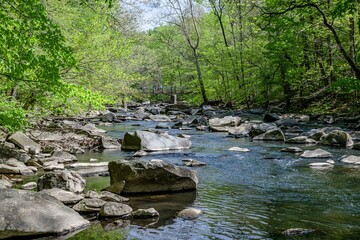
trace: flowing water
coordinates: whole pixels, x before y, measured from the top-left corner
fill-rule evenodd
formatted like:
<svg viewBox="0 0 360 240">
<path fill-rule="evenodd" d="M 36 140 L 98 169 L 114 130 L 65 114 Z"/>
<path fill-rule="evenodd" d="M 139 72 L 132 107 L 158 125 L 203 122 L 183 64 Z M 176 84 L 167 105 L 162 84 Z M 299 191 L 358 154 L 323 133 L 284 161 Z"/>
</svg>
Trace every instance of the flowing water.
<svg viewBox="0 0 360 240">
<path fill-rule="evenodd" d="M 138 197 L 130 197 L 130 204 L 134 209 L 153 207 L 159 211 L 161 217 L 155 222 L 144 221 L 132 222 L 126 229 L 129 239 L 287 239 L 280 233 L 289 228 L 298 228 L 315 229 L 314 233 L 301 237 L 296 237 L 291 239 L 360 239 L 360 169 L 343 165 L 338 162 L 339 157 L 346 154 L 359 154 L 359 152 L 338 148 L 320 147 L 333 153 L 336 164 L 335 168 L 325 170 L 311 169 L 306 165 L 311 161 L 302 159 L 296 154 L 279 152 L 283 148 L 290 145 L 276 142 L 252 142 L 248 139 L 237 139 L 228 137 L 226 133 L 199 132 L 194 130 L 187 131 L 169 130 L 170 134 L 184 133 L 190 135 L 193 145 L 190 150 L 151 154 L 142 159 L 161 159 L 177 165 L 182 165 L 181 159 L 190 158 L 205 162 L 207 166 L 194 168 L 198 173 L 199 183 L 197 192 Z M 151 128 L 157 125 L 154 122 L 126 122 L 103 128 L 107 130 L 109 135 L 121 139 L 126 131 Z M 110 161 L 130 157 L 134 152 L 108 151 L 100 153 L 90 153 L 78 156 L 80 161 L 87 161 L 91 158 L 95 158 L 101 161 Z M 176 213 L 186 207 L 194 207 L 202 210 L 203 214 L 197 219 L 192 221 L 176 218 Z M 88 189 L 99 189 L 109 184 L 109 177 L 88 177 Z M 248 148 L 251 152 L 235 152 L 226 150 L 235 146 Z M 317 148 L 320 146 L 291 145 L 298 146 L 304 150 Z M 133 127 L 134 123 L 141 124 Z"/>
</svg>

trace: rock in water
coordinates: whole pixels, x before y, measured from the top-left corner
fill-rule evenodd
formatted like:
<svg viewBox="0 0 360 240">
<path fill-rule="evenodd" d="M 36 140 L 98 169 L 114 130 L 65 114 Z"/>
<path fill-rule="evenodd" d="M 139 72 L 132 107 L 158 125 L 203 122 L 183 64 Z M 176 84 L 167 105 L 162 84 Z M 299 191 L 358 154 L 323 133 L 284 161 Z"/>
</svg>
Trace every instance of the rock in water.
<svg viewBox="0 0 360 240">
<path fill-rule="evenodd" d="M 119 217 L 127 215 L 131 213 L 132 212 L 132 208 L 126 204 L 114 202 L 108 202 L 103 205 L 100 210 L 100 215 L 104 217 Z"/>
<path fill-rule="evenodd" d="M 239 117 L 227 116 L 223 118 L 213 118 L 209 120 L 209 126 L 212 131 L 223 132 L 227 132 L 231 127 L 235 127 L 239 126 L 241 122 L 241 118 Z"/>
<path fill-rule="evenodd" d="M 156 133 L 145 131 L 138 131 L 134 132 L 129 132 L 125 134 L 123 142 L 122 149 L 129 150 L 138 150 L 153 151 L 172 150 L 176 150 L 187 149 L 191 147 L 191 142 L 189 139 L 172 136 L 166 133 Z"/>
<path fill-rule="evenodd" d="M 259 135 L 253 138 L 253 140 L 273 141 L 285 141 L 285 137 L 283 133 L 279 128 L 274 128 L 276 129 L 271 129 L 262 134 Z"/>
<path fill-rule="evenodd" d="M 191 190 L 195 190 L 197 186 L 198 180 L 196 172 L 187 168 L 181 167 L 166 163 L 161 160 L 139 161 L 140 160 L 132 161 L 121 160 L 109 163 L 109 171 L 111 184 L 124 181 L 126 183 L 122 192 L 125 193 L 140 193 L 163 192 L 171 192 Z"/>
<path fill-rule="evenodd" d="M 313 232 L 316 230 L 311 229 L 295 228 L 291 228 L 286 230 L 285 231 L 281 233 L 286 236 L 298 236 L 308 234 Z"/>
<path fill-rule="evenodd" d="M 159 216 L 158 210 L 157 212 L 154 208 L 150 208 L 148 209 L 139 209 L 133 212 L 132 213 L 133 218 L 138 219 L 145 219 L 157 217 Z"/>
<path fill-rule="evenodd" d="M 188 208 L 183 210 L 178 213 L 178 217 L 182 218 L 186 220 L 192 220 L 198 218 L 202 213 L 202 211 L 198 209 L 192 208 Z"/>
<path fill-rule="evenodd" d="M 72 209 L 66 206 L 51 196 L 41 193 L 20 190 L 2 189 L 0 193 L 0 238 L 4 238 L 24 236 L 48 235 L 61 234 L 76 230 L 88 226 L 89 222 Z"/>
<path fill-rule="evenodd" d="M 333 146 L 350 147 L 354 144 L 351 136 L 346 132 L 338 130 L 335 130 L 324 136 L 320 139 L 320 144 Z"/>
<path fill-rule="evenodd" d="M 321 149 L 316 149 L 314 150 L 308 150 L 304 152 L 301 156 L 303 158 L 331 158 L 334 156 L 331 153 Z"/>
</svg>

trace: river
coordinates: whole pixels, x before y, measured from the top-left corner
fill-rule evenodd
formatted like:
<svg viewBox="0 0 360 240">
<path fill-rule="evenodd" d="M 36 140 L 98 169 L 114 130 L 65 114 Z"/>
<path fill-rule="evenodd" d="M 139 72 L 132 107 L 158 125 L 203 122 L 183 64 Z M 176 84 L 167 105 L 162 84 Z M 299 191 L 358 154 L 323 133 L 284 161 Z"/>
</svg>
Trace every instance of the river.
<svg viewBox="0 0 360 240">
<path fill-rule="evenodd" d="M 240 139 L 228 137 L 227 133 L 203 132 L 193 130 L 183 131 L 173 129 L 168 132 L 173 135 L 180 133 L 190 134 L 193 146 L 190 150 L 151 154 L 142 159 L 161 159 L 177 165 L 182 165 L 181 159 L 190 158 L 205 162 L 207 166 L 194 168 L 198 173 L 199 181 L 198 190 L 192 193 L 166 194 L 157 196 L 131 197 L 130 206 L 144 208 L 153 207 L 160 212 L 160 219 L 156 222 L 133 222 L 125 228 L 128 238 L 147 239 L 287 239 L 280 233 L 289 228 L 299 228 L 314 229 L 315 233 L 294 239 L 360 239 L 360 169 L 340 164 L 338 160 L 340 156 L 347 154 L 359 154 L 359 151 L 331 147 L 304 145 L 291 145 L 279 142 L 253 142 L 246 138 Z M 280 152 L 281 149 L 288 146 L 297 146 L 305 150 L 319 148 L 329 151 L 334 154 L 335 167 L 331 169 L 311 169 L 306 165 L 312 161 L 302 159 L 297 154 Z M 125 132 L 156 127 L 157 123 L 153 122 L 127 122 L 103 127 L 111 137 L 122 138 Z M 109 161 L 131 157 L 134 152 L 110 151 L 106 151 L 99 153 L 88 153 L 77 156 L 80 162 L 88 162 L 90 158 L 95 158 L 101 161 Z M 202 210 L 203 214 L 196 220 L 183 220 L 175 217 L 176 212 L 186 207 L 194 207 Z M 100 189 L 109 184 L 109 177 L 88 177 L 87 189 Z M 227 149 L 235 146 L 249 149 L 249 152 L 234 152 Z"/>
</svg>

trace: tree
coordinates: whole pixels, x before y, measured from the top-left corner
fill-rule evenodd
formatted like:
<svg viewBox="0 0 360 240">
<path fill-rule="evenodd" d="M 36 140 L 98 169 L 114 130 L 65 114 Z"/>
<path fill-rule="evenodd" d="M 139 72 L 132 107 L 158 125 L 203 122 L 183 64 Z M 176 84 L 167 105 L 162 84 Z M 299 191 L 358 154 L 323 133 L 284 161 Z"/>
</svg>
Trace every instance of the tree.
<svg viewBox="0 0 360 240">
<path fill-rule="evenodd" d="M 199 48 L 200 44 L 200 35 L 199 22 L 201 17 L 200 13 L 196 7 L 196 3 L 192 0 L 183 0 L 185 1 L 177 0 L 167 0 L 167 2 L 172 20 L 171 23 L 177 26 L 183 35 L 187 44 L 191 48 L 193 55 L 193 60 L 196 68 L 198 81 L 204 105 L 208 103 L 208 100 L 206 92 L 200 64 Z"/>
</svg>

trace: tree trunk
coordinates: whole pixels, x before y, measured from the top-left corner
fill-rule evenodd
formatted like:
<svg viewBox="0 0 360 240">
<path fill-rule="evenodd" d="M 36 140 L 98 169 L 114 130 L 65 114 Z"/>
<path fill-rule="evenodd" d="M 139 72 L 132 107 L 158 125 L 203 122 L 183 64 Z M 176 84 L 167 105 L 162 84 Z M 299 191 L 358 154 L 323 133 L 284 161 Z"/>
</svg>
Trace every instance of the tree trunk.
<svg viewBox="0 0 360 240">
<path fill-rule="evenodd" d="M 201 94 L 203 99 L 203 103 L 206 104 L 208 103 L 208 98 L 207 98 L 204 84 L 202 76 L 202 74 L 200 66 L 198 53 L 196 48 L 193 48 L 193 54 L 196 67 L 198 78 Z"/>
</svg>

